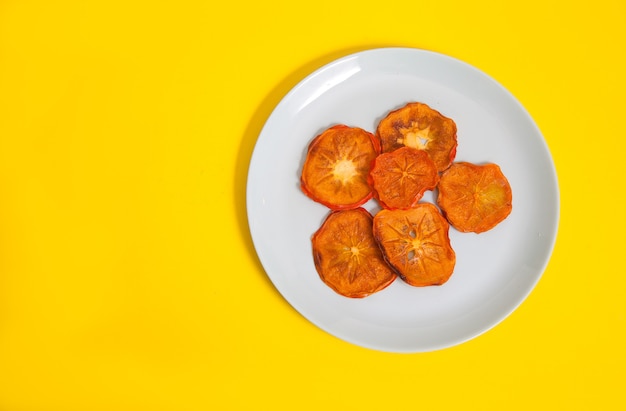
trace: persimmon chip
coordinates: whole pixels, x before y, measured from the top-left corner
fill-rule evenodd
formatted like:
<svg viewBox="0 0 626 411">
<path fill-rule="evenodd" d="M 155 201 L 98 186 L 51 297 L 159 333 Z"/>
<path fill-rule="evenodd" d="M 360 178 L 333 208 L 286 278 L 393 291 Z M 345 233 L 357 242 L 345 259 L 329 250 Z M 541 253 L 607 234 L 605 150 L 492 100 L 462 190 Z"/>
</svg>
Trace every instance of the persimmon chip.
<svg viewBox="0 0 626 411">
<path fill-rule="evenodd" d="M 413 102 L 391 112 L 379 122 L 377 129 L 377 136 L 381 142 L 383 152 L 390 152 L 404 146 L 425 150 L 430 156 L 437 167 L 438 172 L 448 168 L 456 156 L 457 140 L 457 127 L 454 121 L 423 103 Z"/>
<path fill-rule="evenodd" d="M 411 285 L 419 287 L 423 286 L 440 285 L 448 281 L 452 274 L 456 263 L 456 256 L 448 237 L 449 224 L 436 207 L 430 203 L 420 203 L 416 207 L 405 210 L 382 210 L 375 215 L 373 221 L 373 233 L 382 250 L 384 258 L 403 280 Z"/>
<path fill-rule="evenodd" d="M 314 261 L 318 274 L 325 284 L 341 295 L 353 298 L 363 298 L 379 291 L 390 285 L 397 277 L 394 271 L 387 265 L 373 236 L 372 227 L 373 218 L 367 210 L 360 208 L 349 210 L 332 211 L 327 217 L 318 230 L 312 237 L 312 244 Z"/>
<path fill-rule="evenodd" d="M 509 183 L 498 165 L 491 163 L 480 165 L 464 162 L 459 162 L 454 164 L 442 174 L 439 186 L 439 191 L 437 202 L 451 225 L 461 232 L 468 232 L 481 233 L 491 229 L 508 217 L 512 210 L 512 191 Z"/>
<path fill-rule="evenodd" d="M 373 189 L 374 196 L 379 202 L 383 208 L 392 209 L 406 209 L 414 206 L 422 197 L 425 191 L 435 189 L 439 178 L 436 166 L 430 157 L 425 151 L 405 146 L 391 152 L 381 154 L 375 159 L 370 174 L 370 184 Z"/>
<path fill-rule="evenodd" d="M 326 130 L 312 140 L 309 146 L 301 175 L 301 189 L 309 197 L 333 210 L 352 209 L 360 206 L 372 198 L 372 191 L 368 183 L 368 177 L 373 159 L 380 153 L 380 146 L 377 139 L 372 133 L 356 127 L 349 127 L 345 125 L 336 125 Z"/>
</svg>

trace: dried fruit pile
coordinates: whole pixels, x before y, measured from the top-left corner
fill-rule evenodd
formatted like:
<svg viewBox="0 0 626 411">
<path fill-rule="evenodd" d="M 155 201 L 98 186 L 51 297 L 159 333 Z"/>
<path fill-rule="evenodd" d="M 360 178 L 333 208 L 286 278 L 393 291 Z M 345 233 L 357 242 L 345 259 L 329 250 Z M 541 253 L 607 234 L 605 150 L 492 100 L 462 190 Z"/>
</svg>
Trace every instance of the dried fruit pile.
<svg viewBox="0 0 626 411">
<path fill-rule="evenodd" d="M 311 236 L 315 267 L 322 281 L 338 293 L 350 298 L 362 298 L 386 288 L 398 277 L 411 285 L 420 287 L 443 284 L 450 278 L 457 260 L 448 235 L 450 225 L 461 232 L 480 233 L 489 230 L 508 217 L 512 209 L 512 194 L 510 185 L 497 164 L 489 163 L 481 165 L 454 161 L 457 147 L 457 130 L 455 122 L 423 103 L 414 102 L 388 113 L 379 123 L 375 134 L 359 128 L 337 125 L 329 128 L 313 139 L 309 145 L 301 176 L 301 189 L 307 196 L 331 210 L 319 229 Z M 373 197 L 383 209 L 373 216 L 362 206 Z M 420 201 L 426 191 L 438 189 L 437 205 Z"/>
</svg>

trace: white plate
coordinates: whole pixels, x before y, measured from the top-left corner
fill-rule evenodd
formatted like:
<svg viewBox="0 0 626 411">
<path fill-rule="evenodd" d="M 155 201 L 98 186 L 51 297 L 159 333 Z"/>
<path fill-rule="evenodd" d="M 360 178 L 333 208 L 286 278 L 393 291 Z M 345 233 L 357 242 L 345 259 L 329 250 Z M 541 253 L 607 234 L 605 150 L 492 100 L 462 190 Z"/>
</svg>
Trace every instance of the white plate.
<svg viewBox="0 0 626 411">
<path fill-rule="evenodd" d="M 247 206 L 249 225 L 254 245 L 263 266 L 276 288 L 299 313 L 323 330 L 345 341 L 372 349 L 394 352 L 422 352 L 445 348 L 474 338 L 499 323 L 518 307 L 532 290 L 542 274 L 551 255 L 557 232 L 559 213 L 558 183 L 552 158 L 541 133 L 528 113 L 512 95 L 490 77 L 461 61 L 433 52 L 401 48 L 383 48 L 356 53 L 333 62 L 312 73 L 289 92 L 270 115 L 258 139 L 250 163 L 247 187 Z M 386 289 L 363 299 L 351 299 L 338 295 L 320 280 L 313 263 L 310 238 L 328 214 L 328 209 L 305 196 L 299 189 L 299 178 L 308 143 L 328 126 L 340 123 L 375 131 L 378 121 L 390 111 L 412 101 L 424 102 L 455 121 L 458 128 L 458 148 L 456 161 L 497 162 L 510 182 L 513 194 L 513 206 L 511 215 L 492 230 L 478 235 L 450 230 L 450 239 L 457 256 L 455 271 L 450 280 L 442 286 L 419 288 L 410 286 L 398 279 Z M 374 214 L 378 209 L 373 199 L 364 206 Z M 432 192 L 422 200 L 433 202 Z"/>
</svg>

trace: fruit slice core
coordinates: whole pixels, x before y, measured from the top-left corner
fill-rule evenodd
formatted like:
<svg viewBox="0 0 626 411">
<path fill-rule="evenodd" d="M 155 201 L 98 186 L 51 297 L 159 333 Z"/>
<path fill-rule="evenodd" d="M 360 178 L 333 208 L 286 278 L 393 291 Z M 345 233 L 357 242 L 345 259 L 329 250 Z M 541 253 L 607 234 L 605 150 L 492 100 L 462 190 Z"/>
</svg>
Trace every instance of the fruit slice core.
<svg viewBox="0 0 626 411">
<path fill-rule="evenodd" d="M 448 235 L 449 225 L 435 206 L 429 203 L 420 203 L 414 208 L 406 210 L 383 210 L 376 214 L 373 227 L 374 236 L 379 244 L 386 260 L 404 281 L 415 286 L 426 286 L 443 284 L 449 279 L 453 272 L 456 261 L 456 256 L 451 246 Z"/>
<path fill-rule="evenodd" d="M 427 190 L 431 190 L 436 187 L 439 177 L 435 164 L 424 150 L 420 150 L 409 147 L 402 147 L 392 152 L 380 154 L 375 160 L 370 175 L 370 184 L 374 191 L 374 195 L 383 207 L 389 209 L 406 209 L 411 207 L 419 201 Z"/>
<path fill-rule="evenodd" d="M 479 233 L 487 231 L 493 228 L 509 216 L 512 210 L 512 191 L 509 183 L 498 165 L 491 163 L 480 165 L 464 162 L 454 164 L 443 173 L 440 181 L 437 202 L 451 225 L 461 232 L 470 232 Z"/>
<path fill-rule="evenodd" d="M 315 266 L 320 277 L 326 284 L 338 293 L 347 297 L 356 298 L 362 298 L 368 296 L 385 288 L 393 282 L 397 277 L 394 271 L 387 265 L 373 236 L 372 227 L 372 216 L 368 211 L 362 208 L 350 210 L 332 211 L 312 238 L 312 245 Z"/>
<path fill-rule="evenodd" d="M 413 102 L 389 113 L 379 123 L 377 129 L 377 137 L 381 140 L 382 152 L 390 152 L 404 146 L 425 150 L 430 156 L 437 167 L 438 171 L 442 171 L 448 168 L 456 156 L 457 140 L 457 127 L 454 121 L 423 103 Z"/>
<path fill-rule="evenodd" d="M 326 130 L 315 138 L 309 146 L 301 175 L 301 189 L 309 197 L 333 210 L 350 209 L 358 207 L 368 201 L 372 196 L 372 191 L 367 180 L 373 159 L 380 153 L 378 141 L 373 134 L 359 128 L 342 125 L 337 125 Z"/>
</svg>

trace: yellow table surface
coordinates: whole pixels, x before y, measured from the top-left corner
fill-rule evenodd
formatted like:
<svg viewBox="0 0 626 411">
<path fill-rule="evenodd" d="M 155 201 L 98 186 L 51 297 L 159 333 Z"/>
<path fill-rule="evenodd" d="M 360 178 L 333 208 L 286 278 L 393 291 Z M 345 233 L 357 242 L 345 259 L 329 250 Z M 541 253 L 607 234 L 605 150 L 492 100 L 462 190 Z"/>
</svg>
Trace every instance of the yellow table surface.
<svg viewBox="0 0 626 411">
<path fill-rule="evenodd" d="M 514 409 L 612 410 L 625 408 L 626 297 L 624 176 L 626 68 L 626 3 L 620 0 L 590 2 L 416 1 L 215 2 L 209 1 L 7 1 L 0 2 L 0 411 L 140 410 L 381 409 L 509 410 Z M 385 46 L 414 47 L 443 53 L 471 64 L 496 79 L 519 99 L 541 128 L 555 161 L 561 192 L 560 227 L 552 259 L 534 291 L 514 313 L 493 329 L 467 343 L 430 353 L 408 354 L 383 353 L 349 344 L 313 326 L 284 300 L 263 270 L 253 247 L 247 223 L 245 188 L 250 157 L 263 124 L 282 97 L 311 71 L 348 53 Z"/>
</svg>

